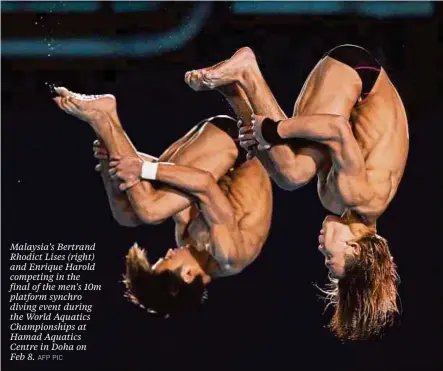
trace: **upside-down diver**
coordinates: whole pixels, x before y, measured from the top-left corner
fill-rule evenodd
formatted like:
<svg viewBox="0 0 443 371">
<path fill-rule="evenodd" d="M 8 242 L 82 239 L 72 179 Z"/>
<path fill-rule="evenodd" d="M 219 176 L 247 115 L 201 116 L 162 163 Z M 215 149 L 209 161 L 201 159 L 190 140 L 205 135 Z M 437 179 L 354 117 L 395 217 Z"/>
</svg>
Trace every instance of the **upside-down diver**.
<svg viewBox="0 0 443 371">
<path fill-rule="evenodd" d="M 387 208 L 396 193 L 405 169 L 409 146 L 408 124 L 404 106 L 398 93 L 384 69 L 368 51 L 355 45 L 342 45 L 325 54 L 309 75 L 295 104 L 293 117 L 288 118 L 279 106 L 266 83 L 251 49 L 243 47 L 229 59 L 209 68 L 204 68 L 186 73 L 185 80 L 194 90 L 208 90 L 238 84 L 255 113 L 250 123 L 245 122 L 239 133 L 242 147 L 249 151 L 248 159 L 255 155 L 251 150 L 258 150 L 260 160 L 274 181 L 283 189 L 294 190 L 306 185 L 317 174 L 318 194 L 322 205 L 333 214 L 324 219 L 319 238 L 319 249 L 325 258 L 325 263 L 330 272 L 330 287 L 326 292 L 335 309 L 330 326 L 340 339 L 364 339 L 379 332 L 390 323 L 397 312 L 397 290 L 398 278 L 387 240 L 377 234 L 375 223 Z"/>
<path fill-rule="evenodd" d="M 158 159 L 136 151 L 124 131 L 117 114 L 116 101 L 112 95 L 88 96 L 73 93 L 64 88 L 57 88 L 55 101 L 62 110 L 90 124 L 99 138 L 94 143 L 94 155 L 100 162 L 96 169 L 101 173 L 114 217 L 122 225 L 157 224 L 171 217 L 175 220 L 175 235 L 178 248 L 169 250 L 164 257 L 151 265 L 145 253 L 136 243 L 127 254 L 125 280 L 128 297 L 135 303 L 152 312 L 165 317 L 199 306 L 206 294 L 205 286 L 216 278 L 238 274 L 258 257 L 268 236 L 272 217 L 272 188 L 268 174 L 258 159 L 248 161 L 239 152 L 237 120 L 227 116 L 217 116 L 204 120 L 168 148 Z M 251 109 L 247 107 L 234 107 L 243 110 L 241 115 L 250 115 Z M 232 88 L 222 89 L 228 96 Z"/>
</svg>

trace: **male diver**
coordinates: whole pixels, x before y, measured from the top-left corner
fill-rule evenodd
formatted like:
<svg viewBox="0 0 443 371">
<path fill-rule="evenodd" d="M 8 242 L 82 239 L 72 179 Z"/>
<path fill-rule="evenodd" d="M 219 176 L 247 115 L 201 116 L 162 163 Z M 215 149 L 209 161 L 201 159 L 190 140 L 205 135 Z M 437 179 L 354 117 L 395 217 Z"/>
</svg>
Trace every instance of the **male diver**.
<svg viewBox="0 0 443 371">
<path fill-rule="evenodd" d="M 377 234 L 376 222 L 386 209 L 395 195 L 403 175 L 408 155 L 409 141 L 407 118 L 400 96 L 384 69 L 368 51 L 355 45 L 342 45 L 325 54 L 309 75 L 295 104 L 293 117 L 288 118 L 279 106 L 266 83 L 251 49 L 243 47 L 229 59 L 214 66 L 185 73 L 185 81 L 195 90 L 208 90 L 238 84 L 255 113 L 250 123 L 245 123 L 238 133 L 242 146 L 249 151 L 248 158 L 254 157 L 253 149 L 258 149 L 259 157 L 273 179 L 283 189 L 294 190 L 304 186 L 316 175 L 318 179 L 318 195 L 323 206 L 333 214 L 324 219 L 319 238 L 319 249 L 325 258 L 325 263 L 330 272 L 330 287 L 327 295 L 336 309 L 329 327 L 342 339 L 364 339 L 380 332 L 383 327 L 391 322 L 398 309 L 396 300 L 398 278 L 387 240 Z"/>
<path fill-rule="evenodd" d="M 215 278 L 238 274 L 257 258 L 268 236 L 272 214 L 272 186 L 266 171 L 258 159 L 243 161 L 237 141 L 238 132 L 237 121 L 227 116 L 217 116 L 203 121 L 167 149 L 159 159 L 137 152 L 125 133 L 118 117 L 115 98 L 111 95 L 87 96 L 73 93 L 64 88 L 56 88 L 57 96 L 55 100 L 58 106 L 67 113 L 89 123 L 99 138 L 94 144 L 95 156 L 101 161 L 97 169 L 101 173 L 114 217 L 121 225 L 157 224 L 172 216 L 175 222 L 175 234 L 178 248 L 169 250 L 163 258 L 151 265 L 144 251 L 135 244 L 130 250 L 126 259 L 125 283 L 128 297 L 135 303 L 151 312 L 165 317 L 198 306 L 205 296 L 205 286 Z M 234 109 L 242 116 L 250 116 L 252 110 L 241 102 Z M 233 87 L 221 90 L 228 95 L 232 95 Z"/>
</svg>

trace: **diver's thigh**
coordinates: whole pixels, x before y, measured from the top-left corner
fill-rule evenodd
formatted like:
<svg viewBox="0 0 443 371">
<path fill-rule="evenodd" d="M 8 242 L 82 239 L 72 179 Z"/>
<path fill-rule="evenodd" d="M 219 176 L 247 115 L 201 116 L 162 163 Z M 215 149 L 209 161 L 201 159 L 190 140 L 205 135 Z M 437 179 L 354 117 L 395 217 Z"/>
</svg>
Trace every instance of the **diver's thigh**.
<svg viewBox="0 0 443 371">
<path fill-rule="evenodd" d="M 184 142 L 180 146 L 171 157 L 168 161 L 181 165 L 194 167 L 209 172 L 217 179 L 226 174 L 233 166 L 238 155 L 238 151 L 232 138 L 223 131 L 210 123 L 205 123 L 201 128 Z"/>
</svg>

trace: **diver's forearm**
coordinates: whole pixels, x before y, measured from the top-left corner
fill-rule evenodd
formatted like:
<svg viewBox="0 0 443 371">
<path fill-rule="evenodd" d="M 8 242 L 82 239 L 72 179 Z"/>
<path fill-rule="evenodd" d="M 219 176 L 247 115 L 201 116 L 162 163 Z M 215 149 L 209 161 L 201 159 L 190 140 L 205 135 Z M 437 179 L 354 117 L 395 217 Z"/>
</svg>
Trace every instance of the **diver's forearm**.
<svg viewBox="0 0 443 371">
<path fill-rule="evenodd" d="M 297 162 L 295 153 L 293 151 L 288 145 L 277 145 L 279 146 L 274 146 L 267 150 L 263 151 L 256 151 L 256 156 L 265 168 L 272 179 L 281 189 L 292 190 L 299 188 L 299 182 L 294 180 L 294 167 Z"/>
<path fill-rule="evenodd" d="M 277 125 L 273 122 L 266 120 L 263 122 L 262 131 L 264 138 L 271 143 L 281 140 L 286 140 L 296 138 L 305 139 L 324 144 L 334 141 L 339 141 L 341 137 L 341 129 L 343 125 L 344 118 L 338 115 L 322 114 L 316 114 L 314 115 L 294 117 L 280 121 Z M 267 136 L 271 136 L 274 138 L 267 138 Z"/>
<path fill-rule="evenodd" d="M 201 194 L 206 192 L 212 180 L 212 175 L 208 172 L 198 169 L 186 166 L 177 165 L 170 163 L 159 162 L 159 164 L 151 164 L 158 167 L 154 179 L 181 190 L 186 193 L 190 194 L 197 197 Z M 146 166 L 152 165 L 146 163 L 142 166 L 146 169 Z M 145 179 L 150 178 L 142 175 Z"/>
</svg>

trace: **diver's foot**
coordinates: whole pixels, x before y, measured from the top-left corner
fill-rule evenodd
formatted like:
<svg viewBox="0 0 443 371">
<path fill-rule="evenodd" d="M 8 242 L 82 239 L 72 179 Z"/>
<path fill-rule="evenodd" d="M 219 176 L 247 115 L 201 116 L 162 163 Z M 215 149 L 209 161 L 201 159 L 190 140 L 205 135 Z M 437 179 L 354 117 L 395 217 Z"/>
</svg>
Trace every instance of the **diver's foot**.
<svg viewBox="0 0 443 371">
<path fill-rule="evenodd" d="M 60 109 L 73 116 L 81 120 L 89 123 L 95 131 L 100 131 L 100 125 L 104 118 L 109 117 L 115 114 L 116 116 L 116 100 L 114 96 L 109 94 L 103 95 L 85 95 L 72 92 L 63 87 L 57 87 L 54 89 L 57 95 L 54 100 Z"/>
<path fill-rule="evenodd" d="M 201 69 L 188 72 L 185 75 L 185 81 L 194 91 L 210 90 L 237 82 L 242 86 L 248 74 L 258 68 L 255 55 L 251 49 L 246 47 L 240 49 L 229 59 L 219 63 L 211 67 Z"/>
</svg>

